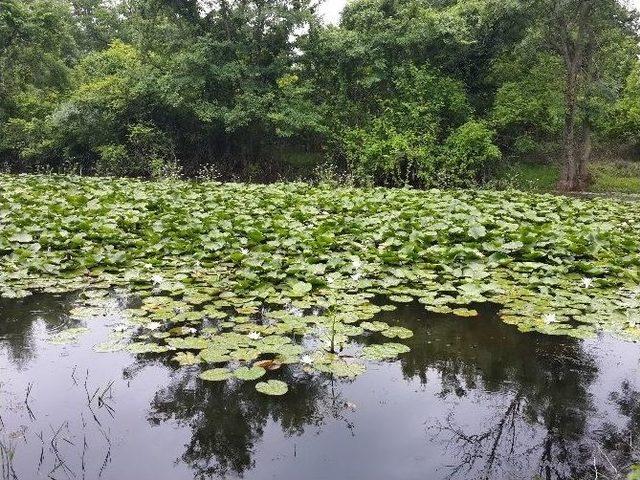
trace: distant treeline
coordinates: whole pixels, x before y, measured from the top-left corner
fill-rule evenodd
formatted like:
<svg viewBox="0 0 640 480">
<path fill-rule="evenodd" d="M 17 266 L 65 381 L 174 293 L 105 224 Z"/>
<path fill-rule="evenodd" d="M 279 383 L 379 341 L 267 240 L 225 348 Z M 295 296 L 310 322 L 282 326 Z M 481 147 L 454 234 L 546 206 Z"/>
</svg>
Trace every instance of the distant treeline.
<svg viewBox="0 0 640 480">
<path fill-rule="evenodd" d="M 353 0 L 347 4 L 338 27 L 324 25 L 318 15 L 316 2 L 307 0 L 0 0 L 0 166 L 10 171 L 72 171 L 88 174 L 158 177 L 180 174 L 267 180 L 289 175 L 308 175 L 312 168 L 325 165 L 363 184 L 433 186 L 469 186 L 489 179 L 501 161 L 528 156 L 547 156 L 563 163 L 560 189 L 581 189 L 589 180 L 586 167 L 594 145 L 611 145 L 637 148 L 640 143 L 640 71 L 637 14 L 615 0 Z"/>
</svg>

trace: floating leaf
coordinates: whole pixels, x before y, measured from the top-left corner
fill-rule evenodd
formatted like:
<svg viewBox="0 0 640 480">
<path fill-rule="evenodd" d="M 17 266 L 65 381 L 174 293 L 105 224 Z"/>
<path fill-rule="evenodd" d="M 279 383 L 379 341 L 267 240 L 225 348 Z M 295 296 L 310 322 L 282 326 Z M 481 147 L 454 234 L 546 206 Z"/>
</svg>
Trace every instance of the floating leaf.
<svg viewBox="0 0 640 480">
<path fill-rule="evenodd" d="M 226 368 L 216 368 L 208 370 L 202 372 L 199 376 L 199 378 L 206 381 L 225 381 L 233 376 L 232 372 Z"/>
<path fill-rule="evenodd" d="M 294 282 L 290 285 L 290 289 L 288 292 L 289 295 L 293 297 L 301 297 L 305 295 L 312 290 L 312 284 L 300 281 L 296 281 L 298 282 Z"/>
<path fill-rule="evenodd" d="M 263 368 L 268 371 L 271 371 L 279 369 L 282 365 L 282 363 L 272 359 L 270 360 L 265 360 L 257 361 L 253 364 L 255 367 L 259 367 Z"/>
<path fill-rule="evenodd" d="M 350 362 L 349 363 L 341 359 L 339 359 L 330 363 L 326 364 L 319 363 L 315 364 L 315 368 L 320 371 L 327 373 L 331 373 L 339 377 L 354 378 L 366 371 L 366 367 L 362 364 Z"/>
<path fill-rule="evenodd" d="M 266 373 L 265 369 L 259 366 L 255 366 L 249 367 L 240 367 L 233 372 L 234 376 L 239 379 L 248 381 L 257 379 L 261 377 Z"/>
<path fill-rule="evenodd" d="M 207 349 L 200 350 L 199 356 L 202 361 L 209 363 L 224 363 L 230 361 L 232 357 L 228 354 L 228 350 L 209 348 L 205 348 Z"/>
<path fill-rule="evenodd" d="M 396 343 L 386 343 L 382 344 L 376 344 L 363 347 L 362 352 L 362 357 L 369 360 L 379 360 L 392 359 L 403 353 L 406 353 L 410 351 L 409 347 L 405 345 Z"/>
<path fill-rule="evenodd" d="M 389 328 L 389 325 L 385 322 L 377 321 L 373 321 L 375 322 L 362 322 L 360 325 L 363 329 L 374 332 L 380 332 Z"/>
<path fill-rule="evenodd" d="M 266 382 L 258 382 L 255 387 L 258 392 L 268 395 L 278 396 L 286 394 L 288 390 L 288 386 L 285 382 L 277 380 L 269 380 Z"/>
<path fill-rule="evenodd" d="M 80 336 L 88 332 L 90 329 L 83 327 L 78 327 L 74 328 L 70 328 L 57 333 L 49 337 L 49 343 L 60 345 L 75 343 L 79 341 Z"/>
<path fill-rule="evenodd" d="M 383 336 L 390 338 L 396 338 L 405 339 L 409 338 L 413 336 L 413 332 L 407 328 L 395 326 L 393 326 L 381 332 Z"/>
<path fill-rule="evenodd" d="M 470 317 L 477 316 L 478 314 L 477 310 L 472 309 L 460 308 L 455 308 L 457 309 L 453 309 L 451 313 L 454 315 L 464 317 Z"/>
<path fill-rule="evenodd" d="M 22 232 L 24 233 L 19 233 L 15 234 L 10 237 L 9 236 L 9 241 L 13 242 L 22 243 L 29 243 L 33 241 L 33 236 L 28 233 L 26 233 Z"/>
<path fill-rule="evenodd" d="M 197 364 L 201 362 L 201 358 L 197 355 L 195 355 L 191 352 L 179 352 L 174 356 L 172 357 L 172 361 L 177 362 L 179 365 L 184 366 Z"/>
<path fill-rule="evenodd" d="M 389 300 L 400 303 L 409 303 L 413 301 L 413 297 L 412 297 L 408 295 L 389 295 Z"/>
<path fill-rule="evenodd" d="M 188 349 L 201 350 L 206 348 L 209 346 L 209 342 L 206 339 L 197 337 L 186 337 L 184 338 L 171 338 L 167 339 L 167 344 L 171 347 L 177 349 Z"/>
</svg>

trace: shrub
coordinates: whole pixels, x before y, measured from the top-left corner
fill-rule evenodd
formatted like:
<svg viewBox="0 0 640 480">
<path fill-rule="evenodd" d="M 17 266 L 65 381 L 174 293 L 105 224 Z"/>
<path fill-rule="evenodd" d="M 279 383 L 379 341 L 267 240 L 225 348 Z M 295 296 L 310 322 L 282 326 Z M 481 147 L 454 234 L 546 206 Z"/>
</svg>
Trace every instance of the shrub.
<svg viewBox="0 0 640 480">
<path fill-rule="evenodd" d="M 102 175 L 125 176 L 137 176 L 151 178 L 163 178 L 179 176 L 180 171 L 175 154 L 173 143 L 166 133 L 152 125 L 146 124 L 135 124 L 129 127 L 126 144 L 108 144 L 97 147 L 99 158 L 96 165 L 96 172 Z"/>
<path fill-rule="evenodd" d="M 450 184 L 446 186 L 468 186 L 479 183 L 483 183 L 489 179 L 502 156 L 500 150 L 493 142 L 494 132 L 481 122 L 471 120 L 458 128 L 447 138 L 443 146 L 437 171 L 433 172 L 437 177 L 446 178 Z M 426 178 L 424 183 L 429 183 Z M 436 180 L 436 184 L 442 180 Z"/>
<path fill-rule="evenodd" d="M 363 182 L 392 186 L 420 185 L 424 170 L 430 170 L 438 158 L 439 146 L 455 128 L 466 121 L 471 113 L 463 85 L 434 69 L 427 67 L 404 66 L 395 69 L 391 99 L 379 101 L 375 110 L 364 124 L 346 129 L 343 135 L 344 152 L 350 168 L 356 177 Z"/>
<path fill-rule="evenodd" d="M 426 132 L 399 129 L 383 116 L 375 118 L 367 128 L 358 128 L 349 130 L 345 136 L 346 154 L 350 169 L 359 182 L 365 184 L 378 184 L 390 186 L 404 186 L 419 183 L 418 175 L 433 158 L 432 152 L 435 148 L 435 139 Z"/>
</svg>

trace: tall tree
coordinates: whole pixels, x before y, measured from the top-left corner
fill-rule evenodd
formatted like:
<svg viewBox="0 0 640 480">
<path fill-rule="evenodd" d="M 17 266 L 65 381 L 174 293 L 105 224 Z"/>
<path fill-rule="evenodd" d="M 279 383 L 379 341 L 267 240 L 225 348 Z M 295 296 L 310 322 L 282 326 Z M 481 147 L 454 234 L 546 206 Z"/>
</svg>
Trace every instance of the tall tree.
<svg viewBox="0 0 640 480">
<path fill-rule="evenodd" d="M 592 129 L 594 120 L 589 107 L 598 83 L 605 75 L 598 60 L 602 53 L 607 51 L 611 38 L 619 38 L 612 31 L 625 31 L 632 35 L 634 31 L 634 17 L 627 9 L 615 0 L 553 0 L 541 2 L 544 21 L 539 23 L 543 26 L 544 36 L 553 50 L 563 58 L 565 73 L 565 113 L 563 135 L 563 160 L 558 188 L 564 191 L 583 190 L 589 181 L 587 167 L 592 151 Z"/>
</svg>

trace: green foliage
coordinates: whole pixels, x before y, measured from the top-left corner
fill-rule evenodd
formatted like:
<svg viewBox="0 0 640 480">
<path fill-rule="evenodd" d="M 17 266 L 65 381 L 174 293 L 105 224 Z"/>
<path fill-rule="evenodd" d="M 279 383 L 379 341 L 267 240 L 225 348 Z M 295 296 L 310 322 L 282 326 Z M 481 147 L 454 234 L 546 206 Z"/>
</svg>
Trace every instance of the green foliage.
<svg viewBox="0 0 640 480">
<path fill-rule="evenodd" d="M 626 81 L 622 95 L 618 100 L 614 108 L 614 119 L 609 130 L 617 137 L 632 142 L 640 148 L 640 62 L 639 60 L 629 75 Z"/>
<path fill-rule="evenodd" d="M 40 161 L 39 154 L 43 140 L 41 131 L 48 129 L 42 119 L 55 108 L 60 99 L 60 95 L 69 85 L 69 75 L 71 64 L 77 53 L 73 23 L 68 2 L 60 0 L 41 0 L 34 2 L 22 2 L 14 0 L 0 0 L 0 158 L 23 170 Z"/>
<path fill-rule="evenodd" d="M 458 128 L 445 140 L 440 158 L 439 166 L 427 174 L 431 180 L 425 179 L 425 183 L 436 184 L 442 181 L 436 179 L 439 175 L 450 178 L 446 182 L 450 186 L 467 186 L 487 180 L 493 172 L 502 155 L 498 147 L 493 144 L 494 132 L 483 123 L 475 121 L 469 121 Z"/>
<path fill-rule="evenodd" d="M 180 172 L 176 160 L 174 148 L 170 138 L 163 132 L 155 127 L 143 124 L 135 124 L 130 126 L 126 145 L 114 144 L 101 145 L 97 147 L 100 156 L 96 164 L 96 172 L 101 175 L 126 176 L 137 176 L 155 178 L 164 178 L 178 176 Z"/>
<path fill-rule="evenodd" d="M 125 347 L 136 354 L 170 353 L 179 363 L 237 367 L 236 362 L 269 370 L 276 364 L 299 364 L 307 370 L 352 376 L 362 372 L 359 364 L 332 355 L 343 347 L 371 360 L 392 358 L 407 350 L 403 340 L 413 338 L 409 330 L 374 320 L 380 298 L 387 298 L 389 303 L 418 301 L 429 311 L 473 317 L 472 304 L 489 302 L 499 305 L 502 320 L 524 331 L 583 337 L 605 330 L 632 339 L 640 338 L 639 267 L 638 210 L 636 205 L 605 200 L 586 201 L 511 191 L 372 189 L 317 187 L 289 182 L 269 185 L 198 183 L 175 180 L 160 182 L 81 177 L 0 175 L 0 229 L 0 295 L 17 298 L 33 292 L 90 291 L 122 286 L 141 298 L 139 308 L 126 310 L 129 338 L 113 337 L 97 348 L 103 351 Z M 87 302 L 71 312 L 72 318 L 85 319 L 95 314 L 97 294 L 85 295 Z M 261 373 L 260 369 L 229 371 L 211 373 L 215 378 L 250 377 Z M 177 356 L 176 349 L 194 354 Z M 365 335 L 367 348 L 358 348 Z M 112 335 L 123 332 L 118 325 Z"/>
<path fill-rule="evenodd" d="M 589 169 L 593 182 L 590 188 L 592 192 L 613 193 L 640 194 L 640 165 L 636 162 L 626 162 L 601 160 L 593 162 Z M 498 185 L 527 191 L 546 192 L 553 192 L 559 177 L 559 167 L 555 165 L 519 162 L 508 166 L 500 171 L 495 181 Z"/>
<path fill-rule="evenodd" d="M 491 115 L 491 121 L 501 137 L 502 142 L 512 146 L 516 154 L 534 153 L 540 150 L 540 142 L 550 138 L 558 138 L 562 131 L 564 118 L 564 78 L 557 73 L 563 68 L 560 60 L 557 56 L 542 52 L 529 52 L 530 45 L 525 45 L 522 49 L 515 52 L 509 52 L 496 63 L 493 74 L 502 83 L 497 92 Z"/>
<path fill-rule="evenodd" d="M 156 178 L 176 175 L 273 180 L 287 176 L 308 177 L 317 165 L 332 177 L 367 185 L 468 186 L 486 181 L 499 157 L 493 143 L 508 155 L 553 153 L 564 124 L 566 69 L 554 28 L 561 24 L 544 2 L 482 0 L 438 1 L 394 0 L 357 0 L 346 5 L 340 26 L 321 26 L 312 0 L 214 1 L 209 9 L 196 2 L 69 0 L 0 1 L 0 165 L 15 171 L 55 170 L 92 174 Z M 591 126 L 597 141 L 638 143 L 637 100 L 637 30 L 628 11 L 607 1 L 594 14 L 598 40 L 588 74 L 592 79 L 579 89 L 579 123 Z M 304 157 L 311 164 L 300 166 L 289 160 Z M 567 2 L 567 13 L 581 2 Z"/>
<path fill-rule="evenodd" d="M 396 70 L 393 100 L 381 100 L 378 111 L 365 126 L 346 130 L 344 139 L 347 158 L 358 179 L 385 185 L 454 185 L 465 184 L 480 179 L 486 168 L 500 158 L 500 152 L 492 143 L 492 132 L 479 122 L 469 121 L 471 110 L 462 84 L 432 69 L 407 67 Z"/>
<path fill-rule="evenodd" d="M 632 465 L 629 472 L 627 476 L 627 480 L 640 480 L 640 465 Z"/>
</svg>

